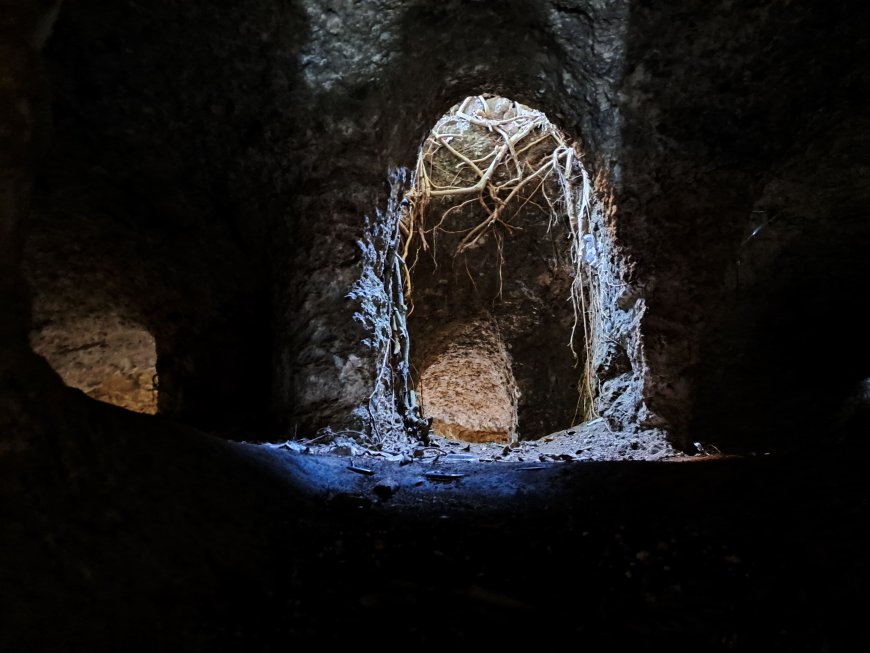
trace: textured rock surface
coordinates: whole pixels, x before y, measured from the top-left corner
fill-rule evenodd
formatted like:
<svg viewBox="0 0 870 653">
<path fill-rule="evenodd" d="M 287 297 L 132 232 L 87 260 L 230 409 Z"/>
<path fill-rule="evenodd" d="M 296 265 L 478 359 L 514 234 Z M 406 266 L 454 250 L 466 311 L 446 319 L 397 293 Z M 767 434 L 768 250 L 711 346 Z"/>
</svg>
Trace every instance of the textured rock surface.
<svg viewBox="0 0 870 653">
<path fill-rule="evenodd" d="M 100 0 L 59 5 L 47 0 L 0 0 L 0 649 L 14 651 L 172 650 L 270 652 L 296 647 L 451 648 L 458 642 L 535 650 L 573 643 L 600 650 L 851 651 L 867 649 L 868 544 L 867 399 L 870 353 L 863 325 L 870 245 L 867 100 L 870 95 L 870 5 L 848 1 L 532 0 L 516 2 Z M 434 442 L 394 451 L 358 432 L 381 352 L 349 293 L 365 270 L 359 241 L 390 195 L 387 171 L 411 166 L 429 127 L 457 100 L 487 90 L 543 110 L 567 134 L 580 140 L 600 196 L 599 235 L 614 255 L 601 289 L 608 346 L 595 353 L 606 419 L 515 446 Z M 136 414 L 73 391 L 28 342 L 51 334 L 47 319 L 82 316 L 140 325 L 154 337 L 161 390 L 157 415 Z M 326 424 L 341 430 L 343 451 L 322 457 L 225 440 L 311 438 Z M 718 455 L 689 457 L 695 442 Z M 662 434 L 685 454 L 675 458 Z"/>
<path fill-rule="evenodd" d="M 494 325 L 482 321 L 448 325 L 434 339 L 442 345 L 438 347 L 430 342 L 429 352 L 421 371 L 418 389 L 423 415 L 433 418 L 432 430 L 439 435 L 474 442 L 509 442 L 517 439 L 517 401 L 519 394 L 511 368 L 511 361 L 502 339 Z"/>
<path fill-rule="evenodd" d="M 153 414 L 157 412 L 157 396 L 156 349 L 153 337 L 139 326 L 127 323 L 114 316 L 71 319 L 68 315 L 65 319 L 37 327 L 31 341 L 34 351 L 45 358 L 67 386 L 81 390 L 93 398 L 138 412 Z"/>
</svg>

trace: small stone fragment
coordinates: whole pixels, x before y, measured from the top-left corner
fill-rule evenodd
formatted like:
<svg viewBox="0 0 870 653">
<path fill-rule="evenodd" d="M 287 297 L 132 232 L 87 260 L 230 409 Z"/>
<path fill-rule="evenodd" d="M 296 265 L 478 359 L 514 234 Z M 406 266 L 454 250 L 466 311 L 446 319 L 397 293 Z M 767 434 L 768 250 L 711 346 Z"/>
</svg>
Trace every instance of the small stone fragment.
<svg viewBox="0 0 870 653">
<path fill-rule="evenodd" d="M 377 483 L 374 487 L 374 491 L 377 496 L 382 499 L 387 499 L 394 495 L 399 490 L 399 483 L 391 478 L 387 477 L 377 482 Z"/>
</svg>

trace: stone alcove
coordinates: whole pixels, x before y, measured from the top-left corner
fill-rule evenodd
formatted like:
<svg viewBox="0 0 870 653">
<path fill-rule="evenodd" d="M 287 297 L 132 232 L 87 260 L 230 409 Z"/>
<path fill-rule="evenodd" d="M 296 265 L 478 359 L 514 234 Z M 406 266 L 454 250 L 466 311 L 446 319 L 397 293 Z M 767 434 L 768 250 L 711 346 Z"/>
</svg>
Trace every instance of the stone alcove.
<svg viewBox="0 0 870 653">
<path fill-rule="evenodd" d="M 68 386 L 81 390 L 91 397 L 137 412 L 155 415 L 158 405 L 158 386 L 156 346 L 153 336 L 140 325 L 128 322 L 116 315 L 93 315 L 77 318 L 67 313 L 60 319 L 49 320 L 45 323 L 37 322 L 31 336 L 31 344 L 35 352 L 45 358 Z"/>
</svg>

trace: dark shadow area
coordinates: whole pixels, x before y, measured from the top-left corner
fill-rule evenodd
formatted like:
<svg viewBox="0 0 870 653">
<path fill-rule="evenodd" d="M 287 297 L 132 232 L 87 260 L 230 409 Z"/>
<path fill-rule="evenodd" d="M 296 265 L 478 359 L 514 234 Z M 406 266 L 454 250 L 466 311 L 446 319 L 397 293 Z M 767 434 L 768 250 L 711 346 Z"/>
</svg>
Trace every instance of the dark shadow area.
<svg viewBox="0 0 870 653">
<path fill-rule="evenodd" d="M 656 268 L 656 287 L 650 291 L 645 336 L 647 358 L 658 379 L 650 390 L 650 406 L 670 423 L 678 444 L 705 438 L 724 451 L 787 450 L 825 445 L 818 432 L 830 423 L 848 387 L 862 376 L 864 364 L 853 364 L 864 356 L 858 328 L 843 307 L 863 303 L 847 289 L 866 280 L 866 265 L 860 259 L 867 242 L 865 201 L 867 192 L 856 151 L 867 151 L 863 136 L 856 142 L 845 133 L 859 134 L 864 103 L 855 103 L 855 87 L 867 83 L 866 42 L 861 35 L 868 13 L 848 3 L 810 2 L 788 7 L 742 2 L 716 5 L 699 14 L 676 6 L 663 10 L 635 2 L 627 36 L 626 93 L 657 89 L 624 111 L 622 234 L 642 268 Z M 698 53 L 716 47 L 717 55 L 678 62 L 673 55 L 683 37 L 667 25 L 686 24 L 691 46 Z M 833 342 L 855 342 L 846 356 Z M 779 215 L 750 239 L 753 229 Z M 661 244 L 680 243 L 681 252 Z M 714 35 L 728 32 L 727 41 Z"/>
<path fill-rule="evenodd" d="M 723 322 L 712 324 L 718 329 L 705 352 L 708 361 L 717 360 L 718 365 L 697 381 L 698 395 L 695 432 L 704 433 L 713 442 L 727 442 L 730 452 L 812 450 L 841 443 L 843 424 L 867 412 L 861 397 L 861 383 L 870 373 L 870 357 L 861 318 L 867 306 L 859 289 L 870 274 L 866 253 L 870 238 L 862 219 L 855 218 L 853 231 L 836 234 L 812 224 L 790 225 L 800 230 L 799 236 L 783 245 L 779 255 L 759 274 L 754 274 L 749 287 L 736 287 L 733 301 L 723 305 Z M 771 225 L 771 230 L 789 231 L 786 217 L 780 225 Z"/>
<path fill-rule="evenodd" d="M 388 650 L 453 642 L 556 648 L 569 636 L 590 645 L 639 650 L 852 650 L 867 637 L 853 613 L 864 603 L 863 517 L 870 488 L 860 460 L 841 452 L 807 458 L 769 457 L 673 463 L 506 464 L 502 465 L 365 463 L 334 457 L 309 456 L 215 439 L 157 418 L 143 417 L 66 392 L 42 394 L 56 401 L 51 421 L 65 444 L 5 459 L 3 515 L 3 646 L 9 650 L 111 651 L 116 650 L 275 651 L 298 645 L 354 646 L 379 622 L 389 621 Z M 49 464 L 74 472 L 76 477 L 44 476 Z M 76 454 L 88 442 L 99 447 L 99 456 Z"/>
</svg>

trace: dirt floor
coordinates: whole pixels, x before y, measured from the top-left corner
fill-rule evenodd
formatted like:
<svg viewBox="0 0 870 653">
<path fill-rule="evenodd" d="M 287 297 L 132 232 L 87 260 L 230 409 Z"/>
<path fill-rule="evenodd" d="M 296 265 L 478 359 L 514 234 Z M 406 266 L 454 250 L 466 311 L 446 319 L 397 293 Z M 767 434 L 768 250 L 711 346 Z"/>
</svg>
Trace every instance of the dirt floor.
<svg viewBox="0 0 870 653">
<path fill-rule="evenodd" d="M 628 460 L 681 460 L 698 457 L 717 456 L 721 453 L 713 446 L 697 443 L 690 453 L 678 452 L 669 443 L 661 430 L 618 431 L 611 428 L 602 417 L 582 424 L 551 433 L 539 439 L 513 442 L 470 442 L 442 436 L 435 432 L 429 433 L 428 442 L 390 438 L 373 446 L 368 438 L 359 433 L 326 429 L 316 437 L 266 445 L 301 453 L 362 458 L 379 458 L 394 462 L 415 460 L 422 463 L 459 462 L 497 463 L 502 462 L 577 462 Z"/>
<path fill-rule="evenodd" d="M 45 446 L 4 453 L 0 502 L 0 650 L 18 653 L 119 651 L 278 652 L 297 646 L 379 650 L 493 648 L 561 650 L 568 646 L 617 651 L 858 651 L 868 643 L 861 615 L 866 613 L 870 570 L 866 557 L 870 486 L 863 459 L 852 450 L 815 451 L 811 455 L 734 458 L 701 456 L 655 460 L 541 460 L 551 454 L 521 444 L 493 463 L 481 462 L 497 449 L 438 442 L 405 460 L 353 449 L 328 454 L 298 451 L 299 443 L 264 445 L 223 441 L 154 416 L 140 415 L 80 397 L 63 411 L 66 434 Z"/>
<path fill-rule="evenodd" d="M 858 548 L 860 525 L 866 521 L 866 483 L 836 461 L 766 457 L 739 459 L 714 455 L 680 456 L 661 461 L 553 462 L 511 451 L 509 459 L 493 465 L 466 459 L 482 450 L 448 444 L 443 452 L 427 453 L 403 464 L 370 454 L 343 456 L 274 451 L 306 481 L 306 493 L 321 510 L 311 514 L 309 554 L 316 562 L 302 570 L 303 584 L 324 593 L 313 601 L 329 608 L 324 614 L 304 602 L 299 609 L 311 637 L 348 645 L 361 640 L 389 648 L 399 643 L 453 648 L 472 643 L 556 651 L 571 641 L 599 650 L 754 651 L 852 651 L 856 632 L 849 624 L 854 608 L 863 604 L 867 567 Z"/>
</svg>

